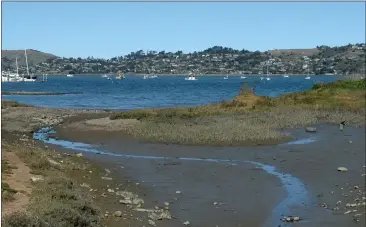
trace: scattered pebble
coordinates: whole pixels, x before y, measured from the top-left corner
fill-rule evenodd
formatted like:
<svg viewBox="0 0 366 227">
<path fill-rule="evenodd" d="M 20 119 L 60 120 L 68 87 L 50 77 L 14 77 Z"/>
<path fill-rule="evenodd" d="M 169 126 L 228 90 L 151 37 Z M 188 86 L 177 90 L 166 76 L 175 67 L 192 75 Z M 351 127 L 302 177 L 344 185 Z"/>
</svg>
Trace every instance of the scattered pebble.
<svg viewBox="0 0 366 227">
<path fill-rule="evenodd" d="M 48 159 L 48 162 L 53 165 L 57 166 L 61 166 L 62 165 L 54 160 L 50 159 Z"/>
<path fill-rule="evenodd" d="M 187 225 L 186 226 L 190 225 L 190 222 L 189 221 L 185 221 L 184 223 L 183 221 L 183 225 Z"/>
<path fill-rule="evenodd" d="M 122 217 L 122 212 L 121 211 L 117 211 L 115 212 L 114 212 L 113 216 L 118 217 Z"/>
<path fill-rule="evenodd" d="M 345 172 L 349 170 L 348 169 L 344 167 L 338 167 L 337 170 L 341 172 Z"/>
<path fill-rule="evenodd" d="M 44 177 L 39 175 L 40 176 L 33 176 L 31 177 L 31 181 L 35 183 L 37 182 L 41 182 L 44 181 Z"/>
<path fill-rule="evenodd" d="M 151 220 L 162 220 L 164 219 L 171 220 L 171 218 L 172 218 L 170 213 L 168 213 L 170 212 L 166 210 L 162 210 L 156 211 L 155 209 L 155 212 L 150 212 L 148 216 Z"/>
<path fill-rule="evenodd" d="M 128 204 L 132 204 L 132 201 L 128 199 L 124 199 L 126 200 L 119 200 L 119 203 L 127 205 Z"/>
<path fill-rule="evenodd" d="M 316 128 L 314 127 L 305 127 L 305 131 L 308 132 L 312 133 L 316 132 Z"/>
<path fill-rule="evenodd" d="M 76 157 L 83 157 L 83 154 L 82 153 L 78 153 L 77 155 L 76 153 Z"/>
<path fill-rule="evenodd" d="M 181 191 L 176 191 L 176 194 L 181 194 Z"/>
<path fill-rule="evenodd" d="M 300 217 L 296 217 L 288 216 L 289 217 L 285 217 L 280 220 L 287 222 L 291 222 L 300 221 Z"/>
<path fill-rule="evenodd" d="M 156 223 L 152 220 L 148 220 L 149 225 L 156 226 Z"/>
<path fill-rule="evenodd" d="M 84 183 L 80 185 L 81 187 L 90 188 L 90 185 L 89 185 L 85 183 Z"/>
<path fill-rule="evenodd" d="M 101 177 L 102 180 L 112 180 L 112 178 L 108 177 Z"/>
</svg>

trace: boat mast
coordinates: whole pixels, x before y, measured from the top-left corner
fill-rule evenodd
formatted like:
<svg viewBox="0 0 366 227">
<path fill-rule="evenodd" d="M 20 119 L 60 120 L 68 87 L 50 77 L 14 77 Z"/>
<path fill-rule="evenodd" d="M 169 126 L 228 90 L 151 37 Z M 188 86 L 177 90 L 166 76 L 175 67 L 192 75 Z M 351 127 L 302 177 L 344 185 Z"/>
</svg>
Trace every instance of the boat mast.
<svg viewBox="0 0 366 227">
<path fill-rule="evenodd" d="M 19 76 L 18 66 L 17 57 L 16 58 L 16 64 L 17 76 Z"/>
<path fill-rule="evenodd" d="M 27 58 L 27 53 L 25 48 L 25 57 L 26 61 L 27 73 L 28 77 L 29 75 L 29 70 Z M 24 81 L 24 77 L 23 75 L 23 79 Z"/>
</svg>

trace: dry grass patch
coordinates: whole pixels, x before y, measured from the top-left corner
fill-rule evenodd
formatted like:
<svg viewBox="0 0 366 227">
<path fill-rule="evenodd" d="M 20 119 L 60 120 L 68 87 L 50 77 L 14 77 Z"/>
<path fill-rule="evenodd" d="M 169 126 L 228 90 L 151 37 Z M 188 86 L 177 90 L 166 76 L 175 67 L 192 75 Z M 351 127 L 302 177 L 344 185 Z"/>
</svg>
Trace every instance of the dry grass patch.
<svg viewBox="0 0 366 227">
<path fill-rule="evenodd" d="M 1 201 L 3 202 L 12 201 L 14 200 L 14 196 L 18 191 L 10 187 L 8 183 L 4 182 L 6 181 L 5 177 L 11 174 L 13 169 L 17 169 L 17 167 L 15 166 L 10 165 L 8 161 L 3 158 L 2 157 L 1 164 L 1 175 L 2 173 L 1 182 Z"/>
<path fill-rule="evenodd" d="M 1 100 L 1 109 L 5 109 L 11 107 L 30 107 L 32 106 L 24 104 L 14 101 Z"/>
<path fill-rule="evenodd" d="M 10 187 L 7 183 L 3 183 L 2 181 L 1 186 L 2 190 L 1 191 L 2 195 L 1 193 L 1 200 L 2 202 L 13 201 L 15 199 L 14 196 L 18 191 L 14 189 L 10 188 Z"/>
<path fill-rule="evenodd" d="M 62 166 L 53 164 L 49 161 L 52 156 L 50 151 L 34 147 L 15 144 L 4 146 L 14 151 L 31 169 L 35 174 L 43 176 L 44 180 L 38 181 L 33 183 L 33 189 L 30 202 L 25 212 L 12 213 L 4 218 L 3 225 L 7 227 L 41 227 L 45 226 L 62 227 L 97 227 L 101 226 L 101 213 L 98 207 L 95 206 L 91 198 L 75 181 L 68 177 L 66 172 L 73 165 L 67 165 L 68 161 L 64 160 Z"/>
</svg>

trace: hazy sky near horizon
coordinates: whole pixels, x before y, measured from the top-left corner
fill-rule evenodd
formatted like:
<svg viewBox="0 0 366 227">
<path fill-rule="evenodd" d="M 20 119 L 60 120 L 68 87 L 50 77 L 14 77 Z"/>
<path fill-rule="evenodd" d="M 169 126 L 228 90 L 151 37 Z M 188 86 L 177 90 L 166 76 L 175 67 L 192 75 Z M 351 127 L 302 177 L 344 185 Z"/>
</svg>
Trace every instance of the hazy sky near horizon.
<svg viewBox="0 0 366 227">
<path fill-rule="evenodd" d="M 143 50 L 170 51 L 174 52 L 180 50 L 187 52 L 199 51 L 216 45 L 231 47 L 237 49 L 257 50 L 303 48 L 311 48 L 321 45 L 337 46 L 352 43 L 365 43 L 365 2 L 359 2 L 183 2 L 2 2 L 2 49 L 34 49 L 64 57 L 86 57 L 90 56 L 106 58 L 127 54 L 133 51 Z"/>
</svg>

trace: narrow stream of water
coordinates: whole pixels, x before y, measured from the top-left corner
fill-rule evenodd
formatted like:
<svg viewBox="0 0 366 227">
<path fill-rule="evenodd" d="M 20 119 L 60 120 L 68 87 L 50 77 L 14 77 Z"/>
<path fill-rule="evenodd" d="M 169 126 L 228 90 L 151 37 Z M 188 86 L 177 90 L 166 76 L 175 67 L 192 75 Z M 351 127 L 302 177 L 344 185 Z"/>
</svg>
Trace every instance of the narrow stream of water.
<svg viewBox="0 0 366 227">
<path fill-rule="evenodd" d="M 130 154 L 118 154 L 104 151 L 99 147 L 88 144 L 63 140 L 59 140 L 48 137 L 51 134 L 57 133 L 51 128 L 42 128 L 33 134 L 33 138 L 44 142 L 45 143 L 61 146 L 73 150 L 98 154 L 125 158 L 146 159 L 163 159 L 167 160 L 172 159 L 176 159 L 184 161 L 196 161 L 207 162 L 222 163 L 234 165 L 249 163 L 259 167 L 268 173 L 280 179 L 281 183 L 286 191 L 287 195 L 275 208 L 272 212 L 272 214 L 266 222 L 265 226 L 271 227 L 280 225 L 281 224 L 280 220 L 283 214 L 291 215 L 290 208 L 294 206 L 303 206 L 308 203 L 308 193 L 303 183 L 298 179 L 292 175 L 279 172 L 274 166 L 252 161 L 244 160 L 216 159 L 208 158 L 210 159 L 185 157 L 178 157 L 174 158 L 159 156 L 134 155 Z M 308 138 L 286 143 L 289 144 L 302 144 L 314 142 L 315 138 Z"/>
</svg>

